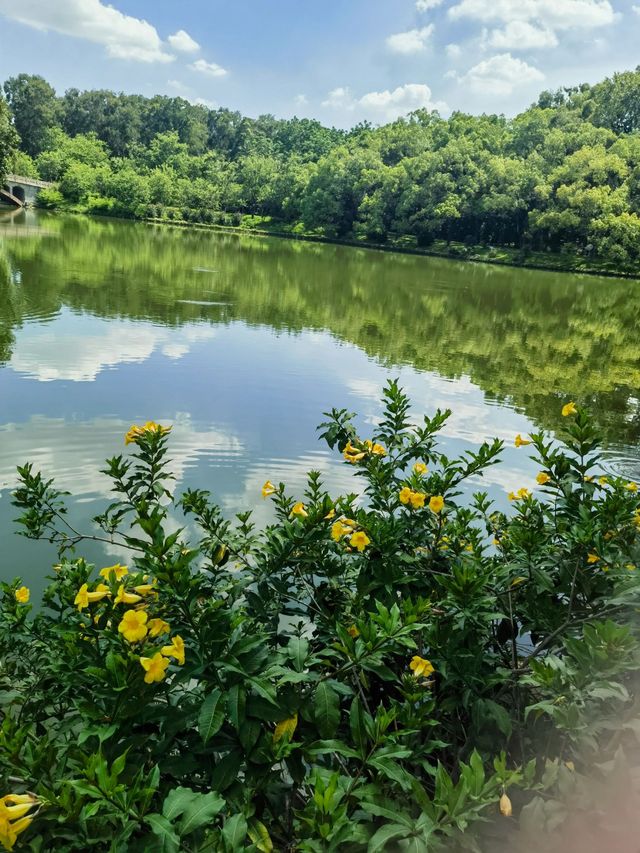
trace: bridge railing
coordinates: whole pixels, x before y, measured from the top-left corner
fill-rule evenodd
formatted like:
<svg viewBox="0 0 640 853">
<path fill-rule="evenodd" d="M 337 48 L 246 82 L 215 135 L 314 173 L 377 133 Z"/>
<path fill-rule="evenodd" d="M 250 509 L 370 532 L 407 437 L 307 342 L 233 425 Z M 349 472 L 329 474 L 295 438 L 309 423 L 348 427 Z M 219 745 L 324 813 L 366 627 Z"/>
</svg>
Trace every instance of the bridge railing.
<svg viewBox="0 0 640 853">
<path fill-rule="evenodd" d="M 41 188 L 48 188 L 53 186 L 52 183 L 28 177 L 9 174 L 5 177 L 5 183 L 24 184 Z"/>
</svg>

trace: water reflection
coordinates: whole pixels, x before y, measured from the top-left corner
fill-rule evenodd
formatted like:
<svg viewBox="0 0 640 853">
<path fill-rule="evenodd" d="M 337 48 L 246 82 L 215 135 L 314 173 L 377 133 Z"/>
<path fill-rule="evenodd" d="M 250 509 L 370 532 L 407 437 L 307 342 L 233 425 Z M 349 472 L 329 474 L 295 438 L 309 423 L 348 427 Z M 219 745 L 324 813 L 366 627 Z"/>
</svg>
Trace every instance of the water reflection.
<svg viewBox="0 0 640 853">
<path fill-rule="evenodd" d="M 332 404 L 360 411 L 363 431 L 379 416 L 379 393 L 388 375 L 399 375 L 421 410 L 449 405 L 455 413 L 444 434 L 448 453 L 460 452 L 495 434 L 511 442 L 515 432 L 559 425 L 560 403 L 570 396 L 590 403 L 609 439 L 611 463 L 640 478 L 635 447 L 640 430 L 640 339 L 640 291 L 636 283 L 522 271 L 318 245 L 74 217 L 55 217 L 25 211 L 0 219 L 0 485 L 0 535 L 4 552 L 22 572 L 32 560 L 34 547 L 8 535 L 11 512 L 7 497 L 16 463 L 31 458 L 82 500 L 72 510 L 80 522 L 97 512 L 107 486 L 96 473 L 103 458 L 119 451 L 128 424 L 150 418 L 174 424 L 173 453 L 179 485 L 212 487 L 229 512 L 254 503 L 264 519 L 269 509 L 257 499 L 262 481 L 276 478 L 301 488 L 306 469 L 321 469 L 338 490 L 349 483 L 347 471 L 317 443 L 315 426 Z M 509 447 L 504 468 L 494 469 L 485 485 L 503 502 L 506 489 L 533 485 L 535 474 L 523 453 Z"/>
</svg>

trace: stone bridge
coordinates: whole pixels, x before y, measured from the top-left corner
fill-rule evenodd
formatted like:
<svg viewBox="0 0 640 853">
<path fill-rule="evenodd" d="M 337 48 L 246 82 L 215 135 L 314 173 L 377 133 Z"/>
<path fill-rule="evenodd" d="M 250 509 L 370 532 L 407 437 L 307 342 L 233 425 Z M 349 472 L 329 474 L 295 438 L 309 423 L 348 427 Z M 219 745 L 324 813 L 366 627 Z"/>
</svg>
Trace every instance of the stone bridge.
<svg viewBox="0 0 640 853">
<path fill-rule="evenodd" d="M 55 186 L 51 183 L 27 177 L 14 175 L 6 175 L 5 182 L 0 188 L 0 203 L 5 203 L 20 207 L 34 204 L 41 189 Z"/>
</svg>

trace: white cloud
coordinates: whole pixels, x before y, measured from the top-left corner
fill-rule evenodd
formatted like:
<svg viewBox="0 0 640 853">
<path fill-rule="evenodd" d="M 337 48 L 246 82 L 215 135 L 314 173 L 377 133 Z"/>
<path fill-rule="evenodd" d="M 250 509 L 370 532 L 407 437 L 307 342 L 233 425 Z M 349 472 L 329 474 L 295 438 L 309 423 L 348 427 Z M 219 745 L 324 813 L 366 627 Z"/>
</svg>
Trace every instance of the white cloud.
<svg viewBox="0 0 640 853">
<path fill-rule="evenodd" d="M 449 58 L 454 59 L 459 58 L 462 52 L 461 48 L 458 44 L 452 43 L 445 46 L 445 52 Z"/>
<path fill-rule="evenodd" d="M 190 69 L 213 77 L 222 77 L 227 75 L 228 71 L 217 64 L 209 62 L 203 59 L 198 59 L 189 66 Z"/>
<path fill-rule="evenodd" d="M 358 111 L 370 117 L 378 117 L 387 121 L 393 120 L 412 111 L 419 109 L 437 110 L 443 112 L 447 112 L 449 108 L 445 102 L 433 102 L 431 88 L 424 84 L 414 84 L 401 85 L 395 89 L 368 93 L 357 99 L 353 97 L 348 87 L 339 87 L 330 92 L 326 100 L 322 102 L 322 106 L 335 109 L 351 111 Z"/>
<path fill-rule="evenodd" d="M 556 30 L 565 30 L 577 28 L 587 29 L 607 25 L 614 21 L 615 13 L 609 0 L 463 0 L 449 9 L 449 16 L 454 19 L 469 18 L 485 22 L 498 21 L 506 23 L 517 21 L 536 22 L 544 28 Z"/>
<path fill-rule="evenodd" d="M 186 31 L 181 29 L 174 34 L 168 37 L 168 42 L 172 48 L 180 52 L 189 53 L 193 53 L 200 50 L 200 46 Z"/>
<path fill-rule="evenodd" d="M 507 23 L 503 29 L 495 29 L 488 35 L 487 43 L 490 47 L 498 49 L 507 49 L 525 50 L 557 47 L 558 40 L 553 30 L 536 26 L 526 21 L 513 20 Z"/>
<path fill-rule="evenodd" d="M 337 109 L 352 109 L 355 107 L 356 101 L 354 100 L 348 87 L 338 87 L 329 93 L 326 99 L 322 102 L 322 106 L 325 107 Z"/>
<path fill-rule="evenodd" d="M 302 94 L 298 94 L 294 99 L 294 103 L 298 106 L 304 106 L 308 105 L 308 99 L 306 95 Z"/>
<path fill-rule="evenodd" d="M 426 41 L 432 34 L 435 26 L 431 24 L 421 29 L 415 29 L 405 32 L 394 34 L 387 38 L 387 46 L 392 52 L 407 55 L 423 51 L 426 49 Z"/>
<path fill-rule="evenodd" d="M 464 75 L 460 79 L 461 83 L 468 84 L 473 91 L 488 94 L 508 96 L 518 87 L 543 80 L 545 75 L 538 69 L 519 59 L 515 58 L 509 53 L 496 55 L 475 65 Z"/>
<path fill-rule="evenodd" d="M 634 5 L 633 4 L 632 9 L 636 14 L 640 15 L 640 6 L 638 5 Z"/>
<path fill-rule="evenodd" d="M 103 45 L 109 57 L 144 62 L 171 62 L 175 58 L 163 49 L 163 44 L 154 26 L 144 20 L 124 14 L 110 5 L 105 5 L 99 0 L 22 0 L 18 3 L 13 0 L 0 0 L 0 13 L 11 19 L 42 31 L 52 31 Z"/>
<path fill-rule="evenodd" d="M 426 11 L 439 6 L 442 4 L 443 0 L 416 0 L 416 7 L 417 11 L 422 12 Z"/>
</svg>

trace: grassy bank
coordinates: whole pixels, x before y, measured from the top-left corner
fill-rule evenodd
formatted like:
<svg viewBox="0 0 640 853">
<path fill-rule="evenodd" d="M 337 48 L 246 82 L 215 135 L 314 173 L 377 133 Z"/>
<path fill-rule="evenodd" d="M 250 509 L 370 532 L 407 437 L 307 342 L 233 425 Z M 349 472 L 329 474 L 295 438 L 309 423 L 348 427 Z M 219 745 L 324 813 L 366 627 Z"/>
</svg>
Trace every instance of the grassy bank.
<svg viewBox="0 0 640 853">
<path fill-rule="evenodd" d="M 246 233 L 258 235 L 408 254 L 437 257 L 524 268 L 633 279 L 640 279 L 640 269 L 621 269 L 613 264 L 575 252 L 539 252 L 513 247 L 501 247 L 486 245 L 468 245 L 463 242 L 436 240 L 428 247 L 419 247 L 414 237 L 392 237 L 384 242 L 379 242 L 360 236 L 341 238 L 326 235 L 319 230 L 306 230 L 299 224 L 291 224 L 269 217 L 246 214 L 239 217 L 239 224 L 226 224 L 197 222 L 178 217 L 172 218 L 148 216 L 136 217 L 136 221 L 145 221 L 151 223 L 234 233 Z M 120 214 L 91 210 L 86 205 L 72 204 L 63 204 L 54 209 L 60 212 L 126 218 Z"/>
</svg>

